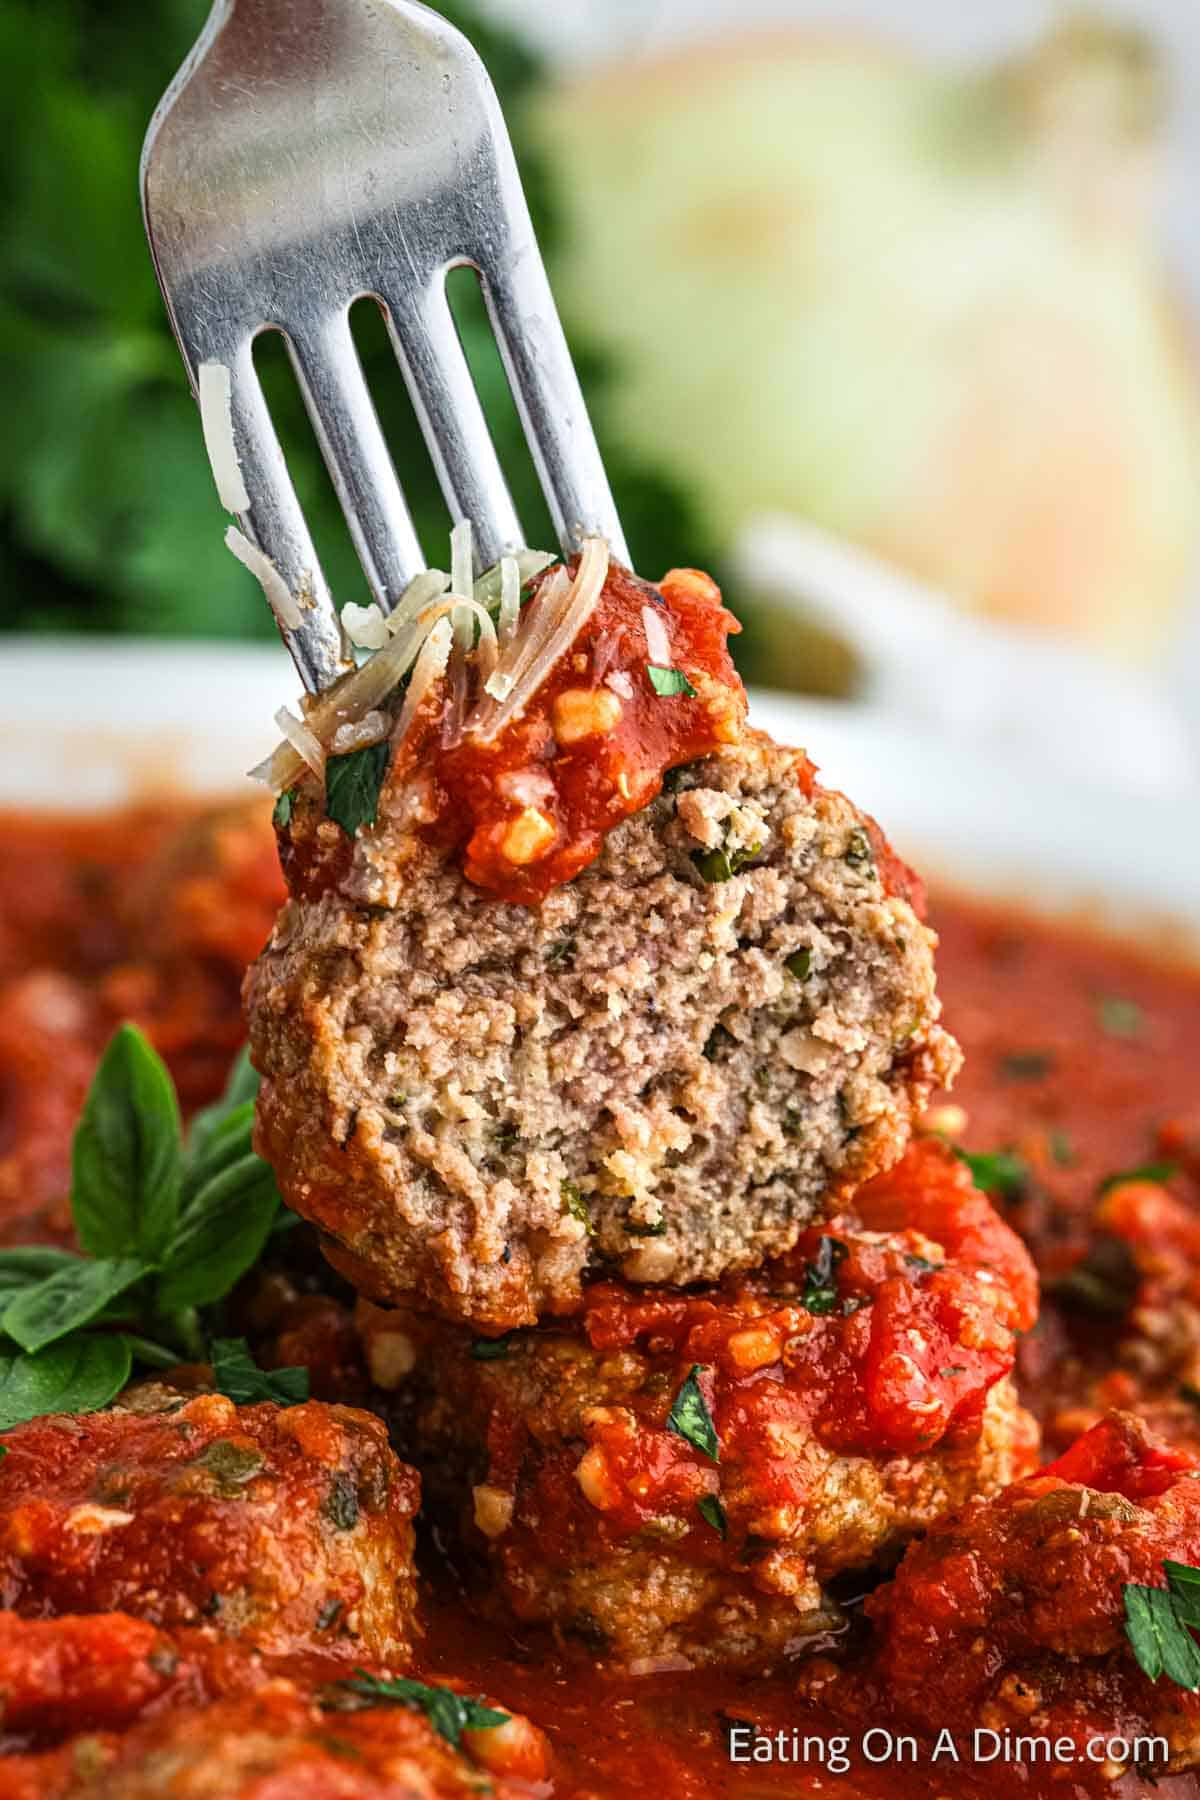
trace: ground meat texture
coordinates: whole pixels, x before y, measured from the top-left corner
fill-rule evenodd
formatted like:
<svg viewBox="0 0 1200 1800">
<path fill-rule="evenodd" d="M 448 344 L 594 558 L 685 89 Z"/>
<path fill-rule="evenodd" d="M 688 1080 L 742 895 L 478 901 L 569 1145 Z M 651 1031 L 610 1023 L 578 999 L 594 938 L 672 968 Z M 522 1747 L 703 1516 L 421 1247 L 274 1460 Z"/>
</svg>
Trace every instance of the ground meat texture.
<svg viewBox="0 0 1200 1800">
<path fill-rule="evenodd" d="M 978 1492 L 991 1492 L 1032 1465 L 1036 1440 L 1010 1383 L 1015 1331 L 1032 1320 L 1033 1290 L 1025 1251 L 945 1150 L 929 1144 L 913 1154 L 909 1227 L 883 1232 L 847 1215 L 804 1233 L 796 1249 L 761 1272 L 703 1292 L 647 1291 L 608 1281 L 589 1287 L 582 1318 L 568 1329 L 546 1326 L 494 1343 L 414 1312 L 359 1308 L 369 1368 L 397 1397 L 396 1429 L 406 1452 L 424 1465 L 433 1503 L 491 1556 L 499 1593 L 514 1614 L 582 1635 L 614 1660 L 639 1667 L 665 1657 L 726 1663 L 774 1656 L 839 1620 L 826 1586 L 836 1575 L 889 1561 L 910 1537 Z"/>
<path fill-rule="evenodd" d="M 419 1491 L 416 1475 L 396 1460 L 379 1420 L 355 1409 L 313 1402 L 285 1409 L 267 1403 L 239 1408 L 220 1395 L 207 1394 L 150 1413 L 121 1409 L 91 1415 L 42 1417 L 8 1432 L 0 1486 L 0 1605 L 35 1619 L 58 1613 L 127 1612 L 164 1627 L 203 1623 L 250 1646 L 279 1653 L 307 1648 L 383 1657 L 405 1655 L 414 1637 L 413 1518 Z"/>
<path fill-rule="evenodd" d="M 276 1679 L 252 1693 L 149 1718 L 125 1732 L 77 1736 L 56 1750 L 4 1760 L 5 1794 L 11 1800 L 246 1800 L 398 1800 L 475 1800 L 483 1792 L 498 1800 L 527 1800 L 547 1791 L 548 1753 L 540 1732 L 517 1714 L 492 1729 L 465 1732 L 457 1749 L 416 1711 L 402 1705 L 373 1705 L 331 1684 L 315 1690 L 286 1679 Z"/>
<path fill-rule="evenodd" d="M 958 1051 L 938 1024 L 931 936 L 910 905 L 908 879 L 871 823 L 841 796 L 816 787 L 806 757 L 753 735 L 674 774 L 660 797 L 610 832 L 596 861 L 534 908 L 504 903 L 468 883 L 454 859 L 398 827 L 360 834 L 348 874 L 322 895 L 289 902 L 246 985 L 254 1063 L 263 1075 L 256 1137 L 290 1204 L 321 1227 L 331 1259 L 367 1294 L 386 1301 L 412 1296 L 492 1333 L 577 1307 L 585 1273 L 605 1264 L 633 1282 L 710 1281 L 790 1248 L 805 1225 L 897 1159 L 932 1088 L 955 1072 Z"/>
<path fill-rule="evenodd" d="M 948 1720 L 1086 1741 L 1090 1736 L 1162 1734 L 1168 1740 L 1170 1769 L 1200 1766 L 1200 1698 L 1163 1677 L 1153 1684 L 1138 1668 L 1125 1635 L 1125 1583 L 1164 1587 L 1163 1559 L 1195 1564 L 1200 1560 L 1200 1457 L 1155 1441 L 1135 1417 L 1114 1412 L 1089 1431 L 1056 1462 L 990 1500 L 978 1497 L 909 1550 L 895 1578 L 866 1601 L 878 1633 L 876 1655 L 881 1691 L 894 1711 L 936 1733 Z"/>
</svg>

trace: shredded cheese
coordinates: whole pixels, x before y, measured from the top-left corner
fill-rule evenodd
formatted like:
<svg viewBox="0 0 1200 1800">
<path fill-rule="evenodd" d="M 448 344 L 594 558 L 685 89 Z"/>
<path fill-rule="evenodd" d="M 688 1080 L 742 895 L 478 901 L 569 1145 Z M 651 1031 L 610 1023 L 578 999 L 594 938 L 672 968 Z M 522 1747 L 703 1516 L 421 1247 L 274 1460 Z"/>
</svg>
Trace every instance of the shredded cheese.
<svg viewBox="0 0 1200 1800">
<path fill-rule="evenodd" d="M 243 477 L 233 429 L 231 377 L 229 368 L 221 362 L 209 361 L 198 366 L 197 387 L 203 437 L 219 499 L 225 510 L 237 514 L 245 514 L 249 509 L 250 503 Z"/>
<path fill-rule="evenodd" d="M 670 640 L 662 614 L 657 607 L 647 605 L 642 607 L 641 614 L 650 663 L 663 668 L 671 668 L 672 656 Z"/>
<path fill-rule="evenodd" d="M 301 609 L 273 561 L 234 525 L 227 528 L 224 541 L 230 551 L 257 579 L 280 626 L 286 630 L 296 630 L 301 622 Z"/>
</svg>

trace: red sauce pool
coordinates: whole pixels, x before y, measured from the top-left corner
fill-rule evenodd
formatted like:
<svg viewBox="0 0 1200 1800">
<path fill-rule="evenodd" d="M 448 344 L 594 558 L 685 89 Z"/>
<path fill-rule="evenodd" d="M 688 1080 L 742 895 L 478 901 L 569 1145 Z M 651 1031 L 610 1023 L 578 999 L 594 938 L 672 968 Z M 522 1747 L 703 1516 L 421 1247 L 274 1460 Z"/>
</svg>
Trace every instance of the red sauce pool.
<svg viewBox="0 0 1200 1800">
<path fill-rule="evenodd" d="M 281 888 L 265 809 L 193 816 L 153 809 L 85 823 L 7 817 L 0 871 L 0 1221 L 9 1242 L 66 1231 L 62 1200 L 70 1128 L 96 1055 L 117 1016 L 134 1015 L 163 1049 L 192 1106 L 210 1097 L 241 1034 L 237 995 L 242 967 L 264 937 Z M 970 1116 L 965 1141 L 973 1150 L 1015 1149 L 1037 1170 L 1036 1189 L 1007 1208 L 1045 1272 L 1069 1266 L 1086 1240 L 1099 1182 L 1111 1172 L 1159 1158 L 1166 1141 L 1185 1162 L 1200 1135 L 1200 973 L 1161 961 L 1130 945 L 959 896 L 934 898 L 946 1016 L 968 1055 L 954 1099 Z M 836 1796 L 841 1800 L 986 1800 L 1022 1795 L 1081 1800 L 1086 1792 L 1180 1800 L 1200 1793 L 1192 1775 L 1150 1784 L 1133 1775 L 1089 1789 L 1071 1771 L 928 1761 L 928 1749 L 870 1765 L 854 1747 L 867 1722 L 825 1717 L 799 1704 L 792 1673 L 753 1677 L 693 1672 L 614 1679 L 586 1658 L 531 1635 L 519 1639 L 485 1622 L 453 1567 L 430 1554 L 424 1672 L 460 1675 L 530 1714 L 550 1735 L 560 1763 L 556 1794 L 614 1800 Z M 735 1767 L 727 1752 L 728 1730 L 737 1720 L 808 1737 L 807 1761 Z M 843 1735 L 850 1768 L 832 1768 Z"/>
</svg>

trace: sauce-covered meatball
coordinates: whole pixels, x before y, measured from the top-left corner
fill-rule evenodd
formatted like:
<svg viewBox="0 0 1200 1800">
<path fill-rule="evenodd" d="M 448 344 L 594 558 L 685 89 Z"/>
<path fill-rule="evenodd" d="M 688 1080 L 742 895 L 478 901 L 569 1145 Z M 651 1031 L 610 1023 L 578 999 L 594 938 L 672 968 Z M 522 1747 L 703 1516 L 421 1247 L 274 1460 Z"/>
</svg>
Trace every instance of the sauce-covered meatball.
<svg viewBox="0 0 1200 1800">
<path fill-rule="evenodd" d="M 839 1621 L 826 1585 L 837 1574 L 890 1561 L 909 1538 L 978 1492 L 989 1493 L 1029 1468 L 1037 1440 L 1011 1386 L 1015 1331 L 1032 1322 L 1036 1291 L 1025 1250 L 944 1149 L 923 1144 L 905 1175 L 905 1226 L 876 1225 L 869 1186 L 860 1195 L 861 1211 L 808 1230 L 788 1255 L 716 1289 L 648 1291 L 609 1281 L 588 1288 L 580 1322 L 470 1343 L 459 1330 L 408 1311 L 360 1310 L 369 1365 L 396 1396 L 399 1441 L 425 1469 L 433 1502 L 460 1519 L 469 1541 L 488 1547 L 502 1599 L 520 1619 L 547 1621 L 627 1664 L 681 1656 L 696 1662 L 731 1662 L 781 1653 Z M 879 1196 L 883 1218 L 897 1202 L 894 1184 Z"/>
<path fill-rule="evenodd" d="M 261 1650 L 334 1649 L 348 1654 L 393 1657 L 407 1653 L 414 1635 L 413 1517 L 420 1491 L 416 1475 L 396 1460 L 379 1420 L 354 1408 L 313 1402 L 284 1409 L 268 1403 L 239 1408 L 221 1395 L 207 1394 L 149 1413 L 120 1408 L 88 1415 L 42 1417 L 6 1433 L 0 1493 L 0 1605 L 35 1619 L 61 1613 L 127 1611 L 161 1627 L 204 1622 Z"/>
</svg>

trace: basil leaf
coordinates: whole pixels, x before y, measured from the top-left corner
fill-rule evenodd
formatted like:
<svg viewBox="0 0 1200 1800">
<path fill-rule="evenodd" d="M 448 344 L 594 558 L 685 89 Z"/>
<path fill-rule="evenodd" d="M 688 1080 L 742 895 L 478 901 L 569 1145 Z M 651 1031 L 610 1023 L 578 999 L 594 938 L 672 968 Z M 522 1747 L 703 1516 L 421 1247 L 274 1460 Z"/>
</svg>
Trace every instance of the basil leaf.
<svg viewBox="0 0 1200 1800">
<path fill-rule="evenodd" d="M 181 1173 L 179 1112 L 174 1088 L 165 1066 L 140 1031 L 129 1023 L 118 1028 L 104 1053 L 89 1090 L 73 1142 L 71 1210 L 82 1247 L 98 1258 L 138 1255 L 155 1262 L 170 1240 L 176 1221 Z"/>
<path fill-rule="evenodd" d="M 1200 1688 L 1200 1651 L 1185 1622 L 1180 1618 L 1175 1597 L 1169 1589 L 1126 1582 L 1123 1586 L 1125 1610 L 1125 1632 L 1140 1668 L 1154 1682 L 1164 1673 L 1179 1686 L 1193 1692 Z"/>
<path fill-rule="evenodd" d="M 695 697 L 698 691 L 682 670 L 649 664 L 645 667 L 655 694 L 664 697 L 682 694 L 689 697 Z"/>
<path fill-rule="evenodd" d="M 694 1363 L 675 1397 L 666 1421 L 666 1428 L 680 1436 L 715 1463 L 720 1460 L 720 1445 L 715 1426 L 697 1379 L 704 1366 Z"/>
<path fill-rule="evenodd" d="M 273 1172 L 265 1162 L 250 1151 L 212 1175 L 186 1202 L 155 1293 L 158 1310 L 167 1312 L 210 1304 L 224 1296 L 259 1257 L 279 1211 L 280 1200 Z"/>
<path fill-rule="evenodd" d="M 56 1413 L 86 1413 L 101 1408 L 116 1396 L 128 1381 L 131 1365 L 130 1347 L 120 1334 L 77 1333 L 39 1352 L 12 1357 L 0 1375 L 0 1431 L 39 1416 Z"/>
<path fill-rule="evenodd" d="M 265 1371 L 256 1364 L 244 1338 L 213 1340 L 210 1352 L 216 1390 L 239 1405 L 266 1401 L 287 1405 L 302 1403 L 309 1397 L 309 1376 L 307 1368 L 295 1367 Z"/>
<path fill-rule="evenodd" d="M 423 1713 L 433 1728 L 454 1748 L 460 1748 L 463 1731 L 492 1728 L 507 1723 L 511 1715 L 488 1706 L 483 1699 L 460 1694 L 449 1688 L 430 1686 L 409 1678 L 385 1679 L 369 1675 L 365 1670 L 357 1669 L 354 1677 L 336 1685 L 341 1689 L 375 1702 L 398 1704 Z"/>
<path fill-rule="evenodd" d="M 181 1213 L 186 1213 L 190 1194 L 234 1162 L 252 1153 L 252 1135 L 255 1104 L 253 1100 L 247 1100 L 236 1107 L 207 1131 L 199 1146 L 186 1156 Z"/>
<path fill-rule="evenodd" d="M 234 1114 L 256 1099 L 259 1087 L 259 1076 L 250 1063 L 248 1046 L 243 1046 L 231 1066 L 224 1091 L 218 1100 L 195 1115 L 189 1129 L 185 1155 L 189 1169 L 204 1152 L 209 1142 Z"/>
<path fill-rule="evenodd" d="M 974 1186 L 986 1194 L 998 1194 L 1006 1198 L 1014 1198 L 1028 1182 L 1030 1172 L 1023 1158 L 1010 1151 L 974 1154 L 956 1148 L 955 1155 L 969 1168 Z"/>
<path fill-rule="evenodd" d="M 5 1310 L 0 1327 L 26 1351 L 33 1354 L 93 1321 L 114 1300 L 147 1274 L 147 1265 L 138 1258 L 104 1258 L 91 1261 L 82 1259 L 19 1295 Z"/>
<path fill-rule="evenodd" d="M 728 1529 L 726 1515 L 720 1498 L 714 1494 L 707 1494 L 700 1497 L 697 1502 L 697 1509 L 700 1515 L 719 1536 L 722 1540 L 726 1540 Z"/>
<path fill-rule="evenodd" d="M 328 756 L 326 763 L 326 815 L 353 837 L 362 825 L 375 825 L 379 798 L 390 760 L 390 749 L 387 739 L 340 756 Z"/>
<path fill-rule="evenodd" d="M 0 1252 L 0 1312 L 21 1293 L 83 1260 L 72 1252 L 48 1246 L 29 1245 L 15 1247 Z"/>
</svg>

